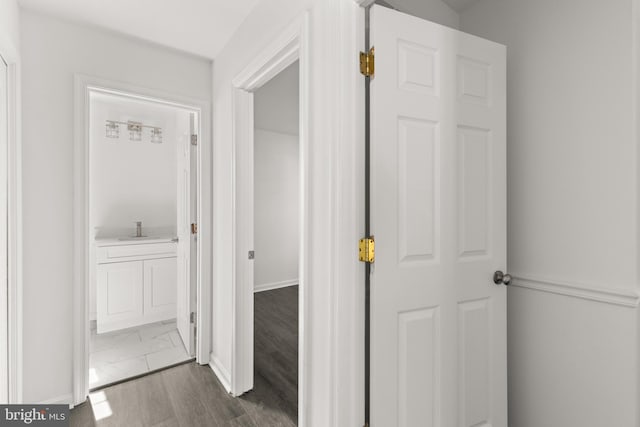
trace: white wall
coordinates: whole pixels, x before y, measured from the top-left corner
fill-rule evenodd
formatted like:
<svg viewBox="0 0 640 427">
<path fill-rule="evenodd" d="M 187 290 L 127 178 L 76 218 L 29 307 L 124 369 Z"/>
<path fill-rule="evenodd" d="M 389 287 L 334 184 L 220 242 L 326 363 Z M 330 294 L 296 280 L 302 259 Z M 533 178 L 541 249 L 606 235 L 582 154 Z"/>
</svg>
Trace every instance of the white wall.
<svg viewBox="0 0 640 427">
<path fill-rule="evenodd" d="M 232 327 L 236 322 L 233 316 L 234 282 L 246 266 L 246 254 L 232 252 L 234 223 L 233 110 L 232 82 L 288 25 L 308 11 L 309 64 L 311 71 L 309 93 L 309 148 L 308 181 L 310 214 L 307 280 L 304 296 L 313 303 L 305 325 L 310 331 L 303 349 L 309 358 L 301 370 L 310 368 L 299 393 L 305 397 L 304 420 L 306 427 L 335 427 L 361 425 L 363 420 L 363 344 L 353 336 L 363 336 L 363 270 L 354 254 L 363 231 L 362 188 L 362 111 L 363 83 L 358 71 L 358 51 L 362 49 L 363 26 L 362 15 L 353 0 L 261 0 L 215 61 L 213 77 L 214 109 L 214 223 L 213 274 L 212 364 L 227 383 L 231 381 L 233 348 Z"/>
<path fill-rule="evenodd" d="M 110 237 L 119 232 L 135 233 L 135 221 L 143 221 L 143 230 L 147 234 L 158 229 L 175 235 L 177 210 L 177 135 L 176 122 L 178 111 L 174 108 L 142 102 L 128 101 L 103 95 L 93 95 L 90 107 L 91 138 L 90 193 L 90 229 L 95 230 L 96 235 Z M 126 125 L 120 125 L 120 137 L 116 139 L 105 137 L 105 120 L 127 121 L 131 120 L 162 128 L 164 142 L 156 144 L 150 142 L 150 129 L 144 128 L 141 142 L 130 141 Z"/>
<path fill-rule="evenodd" d="M 299 190 L 300 186 L 299 171 L 299 61 L 295 61 L 254 93 L 254 125 L 255 129 L 254 142 L 254 246 L 256 253 L 254 264 L 254 282 L 256 291 L 287 285 L 298 285 L 299 239 Z"/>
<path fill-rule="evenodd" d="M 254 140 L 255 185 L 254 190 L 255 209 L 254 226 L 254 244 L 256 256 L 254 264 L 254 278 L 256 290 L 269 289 L 277 286 L 298 284 L 299 218 L 299 138 L 295 135 L 256 129 Z"/>
<path fill-rule="evenodd" d="M 23 10 L 21 22 L 23 73 L 23 135 L 24 157 L 23 164 L 24 232 L 24 330 L 24 400 L 30 402 L 49 400 L 68 402 L 72 399 L 72 376 L 73 214 L 73 74 L 81 73 L 194 98 L 211 99 L 211 65 L 209 61 L 139 41 Z"/>
<path fill-rule="evenodd" d="M 299 61 L 296 61 L 278 74 L 255 92 L 254 101 L 254 127 L 258 129 L 268 130 L 291 135 L 299 135 Z"/>
<path fill-rule="evenodd" d="M 402 12 L 446 26 L 453 28 L 458 29 L 460 25 L 460 19 L 458 13 L 447 4 L 440 0 L 385 0 L 385 2 Z"/>
<path fill-rule="evenodd" d="M 638 378 L 637 325 L 638 255 L 637 232 L 638 152 L 636 104 L 637 10 L 634 0 L 565 0 L 561 2 L 550 0 L 481 0 L 461 13 L 461 30 L 502 43 L 508 47 L 508 262 L 510 272 L 519 278 L 509 290 L 509 377 L 510 427 L 564 426 L 637 426 Z"/>
</svg>

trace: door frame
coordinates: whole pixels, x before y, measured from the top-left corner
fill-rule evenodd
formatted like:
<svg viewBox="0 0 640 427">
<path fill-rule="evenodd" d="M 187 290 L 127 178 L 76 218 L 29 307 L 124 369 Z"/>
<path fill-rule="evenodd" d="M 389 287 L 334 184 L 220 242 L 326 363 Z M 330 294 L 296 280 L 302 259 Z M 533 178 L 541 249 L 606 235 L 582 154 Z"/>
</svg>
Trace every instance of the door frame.
<svg viewBox="0 0 640 427">
<path fill-rule="evenodd" d="M 308 312 L 309 304 L 307 286 L 308 277 L 309 229 L 309 135 L 309 65 L 307 42 L 308 17 L 305 13 L 263 50 L 261 55 L 248 65 L 233 80 L 233 138 L 232 143 L 234 160 L 233 189 L 234 211 L 233 244 L 234 252 L 233 267 L 234 276 L 233 285 L 232 360 L 230 392 L 233 396 L 238 396 L 253 388 L 254 350 L 254 303 L 253 261 L 248 260 L 248 251 L 252 251 L 254 207 L 253 157 L 254 147 L 254 92 L 294 62 L 299 61 L 299 196 L 299 278 L 298 403 L 299 413 L 298 417 L 303 427 L 306 397 L 304 391 L 310 368 L 307 359 L 306 343 L 309 330 Z"/>
<path fill-rule="evenodd" d="M 197 276 L 196 291 L 197 299 L 196 316 L 197 326 L 196 360 L 200 365 L 209 363 L 211 310 L 210 298 L 211 264 L 202 261 L 211 259 L 211 241 L 210 226 L 212 222 L 211 201 L 211 111 L 209 102 L 86 75 L 74 74 L 74 197 L 73 292 L 73 406 L 85 401 L 89 392 L 89 295 L 88 288 L 90 267 L 89 214 L 89 119 L 89 96 L 91 91 L 116 94 L 188 109 L 199 114 L 199 140 L 197 146 L 197 178 L 198 188 L 197 193 L 198 203 L 197 218 L 199 226 L 197 245 Z"/>
<path fill-rule="evenodd" d="M 23 335 L 23 322 L 22 241 L 22 160 L 21 127 L 20 56 L 18 50 L 9 43 L 4 43 L 0 39 L 0 60 L 4 60 L 7 66 L 8 116 L 7 178 L 7 216 L 7 254 L 8 260 L 7 271 L 8 287 L 7 310 L 7 356 L 8 404 L 22 403 L 23 385 L 23 353 L 22 349 Z"/>
</svg>

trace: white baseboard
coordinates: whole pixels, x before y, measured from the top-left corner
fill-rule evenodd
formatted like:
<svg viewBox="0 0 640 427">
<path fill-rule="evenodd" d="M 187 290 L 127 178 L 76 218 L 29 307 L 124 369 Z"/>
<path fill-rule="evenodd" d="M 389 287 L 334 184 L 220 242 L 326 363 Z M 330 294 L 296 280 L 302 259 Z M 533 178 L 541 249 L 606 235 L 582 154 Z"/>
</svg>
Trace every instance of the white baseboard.
<svg viewBox="0 0 640 427">
<path fill-rule="evenodd" d="M 299 284 L 299 279 L 294 279 L 285 281 L 269 283 L 259 284 L 254 285 L 254 292 L 259 292 L 277 289 L 291 286 L 295 286 Z"/>
<path fill-rule="evenodd" d="M 583 284 L 562 282 L 554 280 L 525 277 L 518 275 L 514 275 L 512 286 L 524 288 L 560 295 L 584 299 L 598 302 L 628 307 L 638 307 L 640 300 L 640 296 L 637 291 L 621 289 L 612 289 Z"/>
<path fill-rule="evenodd" d="M 227 392 L 231 394 L 230 376 L 228 372 L 212 352 L 210 355 L 210 360 L 209 365 Z"/>
<path fill-rule="evenodd" d="M 68 393 L 68 394 L 61 395 L 56 397 L 45 400 L 38 403 L 42 405 L 65 404 L 69 405 L 70 410 L 74 407 L 73 401 L 73 397 L 72 393 Z"/>
</svg>

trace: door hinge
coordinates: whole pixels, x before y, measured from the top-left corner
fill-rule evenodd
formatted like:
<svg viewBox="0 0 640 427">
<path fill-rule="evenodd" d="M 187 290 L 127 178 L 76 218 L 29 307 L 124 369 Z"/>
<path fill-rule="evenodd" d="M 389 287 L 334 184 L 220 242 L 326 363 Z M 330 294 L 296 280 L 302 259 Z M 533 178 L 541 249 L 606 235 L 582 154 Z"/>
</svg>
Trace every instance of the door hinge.
<svg viewBox="0 0 640 427">
<path fill-rule="evenodd" d="M 359 241 L 359 260 L 366 263 L 373 263 L 375 260 L 375 241 L 372 235 L 371 237 L 364 238 Z"/>
<path fill-rule="evenodd" d="M 197 146 L 198 138 L 197 134 L 192 134 L 191 137 L 191 145 Z"/>
<path fill-rule="evenodd" d="M 197 234 L 198 230 L 198 225 L 195 223 L 191 223 L 191 234 Z"/>
<path fill-rule="evenodd" d="M 366 77 L 373 77 L 375 70 L 375 51 L 373 46 L 368 52 L 360 52 L 360 72 Z"/>
<path fill-rule="evenodd" d="M 195 324 L 196 322 L 196 317 L 195 312 L 191 312 L 190 315 L 190 323 Z"/>
</svg>

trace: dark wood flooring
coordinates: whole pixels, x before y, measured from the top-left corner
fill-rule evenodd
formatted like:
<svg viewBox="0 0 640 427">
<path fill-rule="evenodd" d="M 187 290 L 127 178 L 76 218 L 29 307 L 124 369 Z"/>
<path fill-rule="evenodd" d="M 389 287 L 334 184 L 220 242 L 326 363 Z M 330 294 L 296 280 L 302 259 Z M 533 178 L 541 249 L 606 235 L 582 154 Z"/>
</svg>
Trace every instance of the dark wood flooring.
<svg viewBox="0 0 640 427">
<path fill-rule="evenodd" d="M 107 388 L 92 396 L 92 402 L 87 402 L 71 410 L 70 425 L 85 427 L 102 426 L 153 427 L 196 427 L 200 426 L 219 427 L 292 427 L 297 425 L 297 394 L 298 286 L 255 294 L 255 370 L 254 389 L 239 398 L 232 398 L 224 389 L 208 366 L 200 366 L 192 362 Z"/>
<path fill-rule="evenodd" d="M 259 394 L 267 391 L 276 395 L 278 399 L 278 404 L 293 425 L 297 425 L 298 401 L 298 285 L 274 290 L 255 293 L 254 304 L 254 338 L 255 342 L 254 353 L 254 390 L 247 394 L 247 398 L 251 398 L 251 393 Z"/>
</svg>

